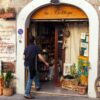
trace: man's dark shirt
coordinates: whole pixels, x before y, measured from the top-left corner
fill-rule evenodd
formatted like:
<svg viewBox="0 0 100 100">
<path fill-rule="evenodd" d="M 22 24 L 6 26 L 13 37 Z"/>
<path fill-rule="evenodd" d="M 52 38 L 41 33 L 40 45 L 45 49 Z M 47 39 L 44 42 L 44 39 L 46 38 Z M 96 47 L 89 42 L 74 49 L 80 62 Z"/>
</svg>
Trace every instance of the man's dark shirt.
<svg viewBox="0 0 100 100">
<path fill-rule="evenodd" d="M 40 49 L 34 44 L 31 44 L 27 46 L 24 51 L 25 58 L 24 61 L 24 65 L 29 67 L 30 71 L 30 77 L 33 78 L 36 72 L 35 67 L 35 57 L 40 53 Z"/>
</svg>

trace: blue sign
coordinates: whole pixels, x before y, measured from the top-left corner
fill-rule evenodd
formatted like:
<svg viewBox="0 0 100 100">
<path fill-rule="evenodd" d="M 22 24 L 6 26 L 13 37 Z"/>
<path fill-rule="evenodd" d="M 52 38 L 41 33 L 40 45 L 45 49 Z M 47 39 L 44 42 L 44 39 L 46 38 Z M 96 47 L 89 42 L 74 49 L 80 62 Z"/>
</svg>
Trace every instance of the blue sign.
<svg viewBox="0 0 100 100">
<path fill-rule="evenodd" d="M 18 29 L 18 34 L 21 35 L 23 34 L 23 29 Z"/>
</svg>

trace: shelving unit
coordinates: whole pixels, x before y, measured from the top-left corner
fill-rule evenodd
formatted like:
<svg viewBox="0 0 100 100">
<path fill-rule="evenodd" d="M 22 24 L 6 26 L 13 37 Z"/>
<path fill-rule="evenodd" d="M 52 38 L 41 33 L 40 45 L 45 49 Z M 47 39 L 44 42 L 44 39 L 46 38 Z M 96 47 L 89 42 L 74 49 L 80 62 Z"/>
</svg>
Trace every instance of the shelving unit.
<svg viewBox="0 0 100 100">
<path fill-rule="evenodd" d="M 38 24 L 38 27 L 36 31 L 37 31 L 37 37 L 36 41 L 37 39 L 36 44 L 39 45 L 40 49 L 41 47 L 42 53 L 42 54 L 46 60 L 47 62 L 48 60 L 49 64 L 51 63 L 51 59 L 54 59 L 54 48 L 55 50 L 54 45 L 54 41 L 55 43 L 54 37 L 54 33 L 52 27 L 53 26 L 49 26 L 47 25 L 49 27 L 44 26 L 46 25 L 42 25 L 39 26 Z M 40 61 L 39 60 L 38 64 L 40 76 L 40 81 L 48 81 L 49 79 L 49 69 L 46 69 L 46 66 Z"/>
<path fill-rule="evenodd" d="M 43 52 L 44 51 L 46 52 L 44 53 L 43 54 L 48 62 L 49 62 L 50 66 L 49 71 L 45 70 L 43 70 L 44 66 L 44 64 L 43 66 L 40 62 L 38 66 L 40 67 L 40 65 L 42 69 L 40 69 L 40 79 L 44 81 L 45 80 L 54 80 L 56 84 L 59 81 L 62 74 L 63 66 L 63 62 L 62 58 L 64 59 L 62 52 L 63 53 L 62 47 L 63 43 L 63 38 L 62 25 L 58 23 L 60 25 L 55 25 L 55 23 L 47 24 L 49 23 L 46 22 L 42 23 L 37 23 L 36 30 L 36 44 L 39 45 Z M 50 71 L 53 71 L 53 78 L 50 79 Z"/>
</svg>

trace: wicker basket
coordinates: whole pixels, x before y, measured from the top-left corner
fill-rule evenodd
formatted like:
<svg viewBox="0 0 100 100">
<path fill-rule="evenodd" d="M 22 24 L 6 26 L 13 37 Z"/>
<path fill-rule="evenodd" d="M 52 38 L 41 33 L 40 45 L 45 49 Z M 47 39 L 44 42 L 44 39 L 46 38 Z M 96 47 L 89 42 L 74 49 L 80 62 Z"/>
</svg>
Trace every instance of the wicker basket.
<svg viewBox="0 0 100 100">
<path fill-rule="evenodd" d="M 64 79 L 62 83 L 62 88 L 71 90 L 75 90 L 76 91 L 77 90 L 78 82 L 74 79 Z"/>
<path fill-rule="evenodd" d="M 6 96 L 12 96 L 13 94 L 13 88 L 3 88 L 3 95 Z"/>
</svg>

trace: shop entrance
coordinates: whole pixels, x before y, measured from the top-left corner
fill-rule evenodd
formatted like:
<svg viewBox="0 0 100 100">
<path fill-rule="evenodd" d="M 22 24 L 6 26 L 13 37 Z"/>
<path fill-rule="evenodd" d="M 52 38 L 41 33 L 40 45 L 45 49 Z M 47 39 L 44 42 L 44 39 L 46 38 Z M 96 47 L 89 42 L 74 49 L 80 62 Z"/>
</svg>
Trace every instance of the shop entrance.
<svg viewBox="0 0 100 100">
<path fill-rule="evenodd" d="M 42 67 L 40 63 L 38 66 L 40 70 L 41 75 L 39 76 L 41 76 L 40 79 L 42 81 L 47 81 L 49 80 L 54 81 L 55 84 L 58 84 L 61 76 L 62 75 L 63 67 L 63 61 L 64 57 L 62 57 L 62 55 L 63 51 L 62 53 L 63 48 L 62 50 L 63 40 L 63 24 L 61 23 L 51 23 L 49 22 L 39 23 L 40 22 L 36 23 L 36 44 L 39 45 L 45 58 L 49 63 L 50 64 L 50 68 L 46 70 L 43 66 Z"/>
<path fill-rule="evenodd" d="M 41 50 L 42 54 L 49 63 L 50 65 L 49 69 L 46 69 L 45 65 L 38 59 L 36 59 L 36 68 L 38 69 L 39 75 L 39 79 L 42 87 L 41 91 L 54 92 L 59 89 L 62 94 L 64 90 L 65 91 L 62 87 L 61 80 L 62 76 L 66 77 L 67 76 L 71 74 L 69 70 L 73 64 L 77 64 L 78 62 L 78 58 L 82 56 L 83 57 L 84 55 L 87 60 L 88 58 L 88 43 L 89 45 L 88 38 L 89 34 L 88 29 L 88 21 L 81 21 L 75 20 L 77 21 L 65 22 L 48 22 L 41 21 L 43 22 L 36 21 L 32 21 L 30 24 L 30 28 L 28 29 L 28 33 L 30 33 L 26 35 L 28 35 L 33 34 L 36 38 L 36 39 L 35 43 L 38 45 Z M 85 47 L 86 51 L 84 53 L 84 47 L 82 49 L 81 46 L 87 46 Z M 77 94 L 77 92 L 73 91 L 72 90 L 71 93 L 72 93 Z M 86 80 L 86 84 L 88 84 L 87 79 Z M 66 93 L 70 93 L 70 92 L 71 91 L 66 91 L 68 92 Z M 83 43 L 80 42 L 84 41 L 83 42 Z M 54 90 L 51 89 L 54 88 Z M 88 78 L 87 76 L 86 78 Z M 71 89 L 67 89 L 69 90 Z"/>
<path fill-rule="evenodd" d="M 29 31 L 27 35 L 28 37 L 31 33 L 32 34 L 34 35 L 36 39 L 35 43 L 38 45 L 41 50 L 41 52 L 44 57 L 48 62 L 50 66 L 49 68 L 46 68 L 44 64 L 37 58 L 36 61 L 36 69 L 38 70 L 39 74 L 39 78 L 41 82 L 49 82 L 47 81 L 53 82 L 51 83 L 57 86 L 61 85 L 60 84 L 60 82 L 59 82 L 61 77 L 63 73 L 63 68 L 64 58 L 65 60 L 64 55 L 63 43 L 63 39 L 64 31 L 63 33 L 64 25 L 63 23 L 55 22 L 57 23 L 51 22 L 31 22 L 30 27 L 28 30 Z M 27 38 L 27 43 L 25 44 L 28 44 L 29 38 Z"/>
</svg>

